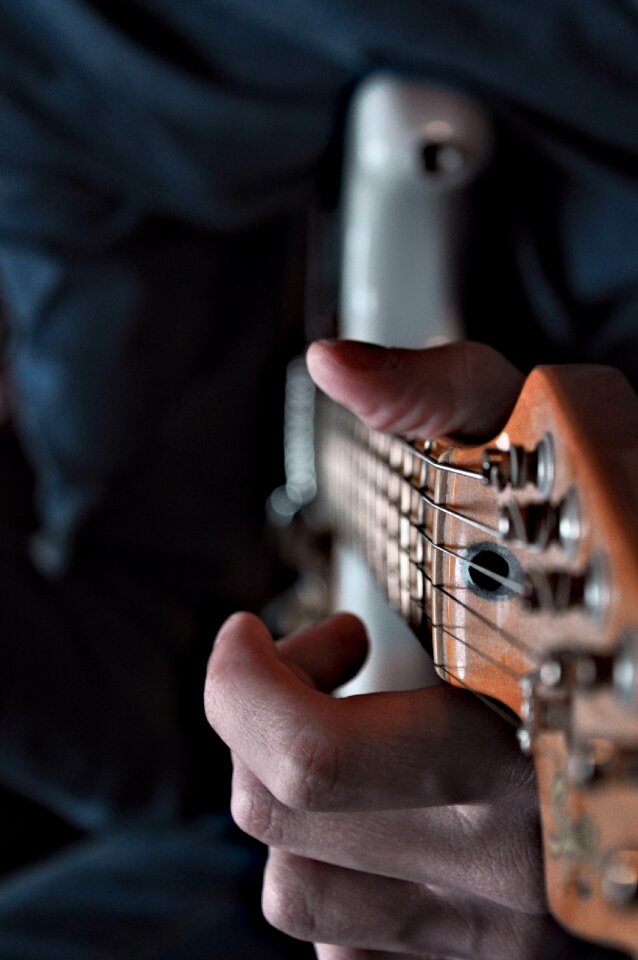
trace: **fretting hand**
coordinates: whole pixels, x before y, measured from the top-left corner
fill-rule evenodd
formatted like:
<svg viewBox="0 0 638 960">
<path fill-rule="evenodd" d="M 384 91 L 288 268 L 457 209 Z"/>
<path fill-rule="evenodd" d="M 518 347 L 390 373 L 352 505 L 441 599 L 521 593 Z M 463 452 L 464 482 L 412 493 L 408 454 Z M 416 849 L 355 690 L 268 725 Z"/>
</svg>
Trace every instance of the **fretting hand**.
<svg viewBox="0 0 638 960">
<path fill-rule="evenodd" d="M 368 695 L 335 700 L 327 694 L 359 669 L 367 648 L 363 629 L 355 617 L 340 615 L 275 645 L 258 618 L 238 613 L 222 627 L 210 661 L 205 697 L 209 720 L 234 753 L 233 814 L 239 826 L 271 847 L 264 881 L 263 910 L 274 925 L 296 937 L 315 942 L 319 960 L 383 960 L 397 957 L 525 960 L 608 955 L 568 936 L 548 915 L 544 896 L 536 795 L 532 765 L 520 755 L 510 727 L 471 696 L 445 685 L 417 691 Z M 308 357 L 311 374 L 323 389 L 375 428 L 409 434 L 490 436 L 503 426 L 522 384 L 522 376 L 492 349 L 472 343 L 411 352 L 344 343 L 313 345 Z"/>
</svg>

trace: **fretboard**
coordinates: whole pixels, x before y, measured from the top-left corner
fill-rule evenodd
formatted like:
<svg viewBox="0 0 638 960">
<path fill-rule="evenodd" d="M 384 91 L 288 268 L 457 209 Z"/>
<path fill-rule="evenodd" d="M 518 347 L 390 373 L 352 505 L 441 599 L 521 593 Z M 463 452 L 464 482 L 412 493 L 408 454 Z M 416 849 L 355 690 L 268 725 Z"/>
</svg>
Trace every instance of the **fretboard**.
<svg viewBox="0 0 638 960">
<path fill-rule="evenodd" d="M 321 509 L 333 530 L 360 553 L 393 607 L 421 637 L 427 633 L 427 623 L 430 618 L 431 586 L 433 574 L 434 510 L 431 505 L 437 497 L 435 470 L 431 466 L 431 457 L 423 445 L 385 434 L 369 428 L 347 411 L 321 396 L 317 404 L 316 426 L 318 439 L 316 467 Z"/>
</svg>

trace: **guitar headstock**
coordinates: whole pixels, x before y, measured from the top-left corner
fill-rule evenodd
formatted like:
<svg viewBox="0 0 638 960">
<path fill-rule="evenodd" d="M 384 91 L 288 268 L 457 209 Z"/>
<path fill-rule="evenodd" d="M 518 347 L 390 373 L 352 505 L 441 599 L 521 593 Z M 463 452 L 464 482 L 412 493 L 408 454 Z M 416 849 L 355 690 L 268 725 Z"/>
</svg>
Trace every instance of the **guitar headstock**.
<svg viewBox="0 0 638 960">
<path fill-rule="evenodd" d="M 621 375 L 604 367 L 538 367 L 527 380 L 513 414 L 501 434 L 485 447 L 467 447 L 439 444 L 427 448 L 436 460 L 469 473 L 435 470 L 430 472 L 429 497 L 449 510 L 433 510 L 425 544 L 430 553 L 431 581 L 426 590 L 433 623 L 434 660 L 442 677 L 450 682 L 486 694 L 508 705 L 521 718 L 520 745 L 534 755 L 539 783 L 549 901 L 554 914 L 568 927 L 583 937 L 638 952 L 638 399 Z"/>
</svg>

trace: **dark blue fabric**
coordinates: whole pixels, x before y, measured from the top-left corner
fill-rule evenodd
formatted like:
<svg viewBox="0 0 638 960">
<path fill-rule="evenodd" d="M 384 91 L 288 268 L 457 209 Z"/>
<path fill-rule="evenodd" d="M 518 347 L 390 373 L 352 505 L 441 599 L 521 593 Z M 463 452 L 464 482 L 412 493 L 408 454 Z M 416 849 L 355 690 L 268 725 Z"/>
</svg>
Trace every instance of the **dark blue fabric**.
<svg viewBox="0 0 638 960">
<path fill-rule="evenodd" d="M 301 222 L 338 150 L 343 115 L 353 88 L 366 74 L 381 69 L 453 85 L 480 97 L 494 118 L 497 152 L 478 193 L 466 304 L 469 334 L 493 342 L 521 364 L 572 359 L 615 363 L 638 384 L 638 10 L 629 0 L 276 0 L 0 0 L 0 281 L 10 324 L 9 361 L 17 432 L 35 475 L 36 523 L 2 522 L 4 638 L 0 653 L 0 781 L 41 801 L 86 829 L 107 831 L 145 818 L 157 824 L 179 817 L 195 794 L 202 755 L 222 765 L 209 740 L 198 754 L 196 724 L 184 703 L 198 701 L 206 636 L 200 611 L 214 607 L 209 623 L 234 606 L 258 607 L 272 586 L 272 556 L 262 537 L 262 499 L 276 480 L 279 441 L 278 373 L 300 337 Z M 112 916 L 110 866 L 130 849 L 118 838 L 42 876 L 25 878 L 21 893 L 0 894 L 0 921 L 14 936 L 12 960 L 57 956 L 33 942 L 53 923 L 58 935 L 78 904 L 89 863 L 103 862 L 103 916 Z M 214 918 L 178 909 L 165 923 L 185 924 L 183 952 L 134 951 L 124 936 L 106 955 L 68 927 L 59 957 L 136 956 L 199 958 Z M 165 847 L 142 839 L 132 842 L 140 891 Z M 127 925 L 153 905 L 116 870 Z M 184 872 L 202 870 L 195 833 L 184 841 Z M 61 909 L 52 920 L 43 905 L 54 881 Z M 224 956 L 250 957 L 243 947 L 226 945 Z"/>
<path fill-rule="evenodd" d="M 42 522 L 63 565 L 76 527 L 110 496 L 143 440 L 151 453 L 181 430 L 159 412 L 188 402 L 168 380 L 166 356 L 145 364 L 136 349 L 140 339 L 175 340 L 213 353 L 236 315 L 254 338 L 269 320 L 256 315 L 277 296 L 273 284 L 232 310 L 255 265 L 239 250 L 233 269 L 225 262 L 223 284 L 235 272 L 235 287 L 222 290 L 203 279 L 221 255 L 175 222 L 221 231 L 245 229 L 299 209 L 309 200 L 353 83 L 379 67 L 453 83 L 481 96 L 493 112 L 499 134 L 501 175 L 480 231 L 494 242 L 478 244 L 475 275 L 480 278 L 469 299 L 470 332 L 498 341 L 517 359 L 597 359 L 613 361 L 638 378 L 635 332 L 638 312 L 636 54 L 636 6 L 622 0 L 509 4 L 462 0 L 441 5 L 411 0 L 323 0 L 281 3 L 143 0 L 98 4 L 82 0 L 0 2 L 0 263 L 15 322 L 13 363 L 23 436 L 37 469 Z M 174 381 L 194 384 L 194 362 L 182 345 L 170 362 Z M 150 217 L 171 218 L 173 235 L 160 252 L 147 227 Z M 213 396 L 188 400 L 199 419 L 216 405 Z M 136 541 L 129 512 L 115 527 L 128 542 Z M 157 303 L 150 275 L 163 277 L 164 305 Z M 199 521 L 198 551 L 215 523 Z M 196 278 L 198 296 L 175 305 Z M 149 540 L 152 523 L 146 516 L 140 541 Z M 536 327 L 538 344 L 533 346 L 529 328 Z"/>
<path fill-rule="evenodd" d="M 181 960 L 311 960 L 315 953 L 310 946 L 287 939 L 268 926 L 258 910 L 262 854 L 233 829 L 227 816 L 215 815 L 184 825 L 152 831 L 142 829 L 114 832 L 107 837 L 83 843 L 0 886 L 0 960 Z"/>
<path fill-rule="evenodd" d="M 269 320 L 256 315 L 277 295 L 272 285 L 232 310 L 255 265 L 239 250 L 233 269 L 225 262 L 223 284 L 234 271 L 239 280 L 228 290 L 202 280 L 221 255 L 199 237 L 178 240 L 176 222 L 219 231 L 246 229 L 297 210 L 309 201 L 352 85 L 367 72 L 381 67 L 451 82 L 482 97 L 493 113 L 500 137 L 501 178 L 489 200 L 493 213 L 480 229 L 495 242 L 479 244 L 469 313 L 470 329 L 500 342 L 517 360 L 531 354 L 529 327 L 536 327 L 538 344 L 531 359 L 590 359 L 614 361 L 638 378 L 635 336 L 638 312 L 636 56 L 638 37 L 635 5 L 621 0 L 508 4 L 463 0 L 445 4 L 376 0 L 264 3 L 199 0 L 177 5 L 160 0 L 95 4 L 84 0 L 25 0 L 19 5 L 3 0 L 0 11 L 0 262 L 15 321 L 13 364 L 23 435 L 37 469 L 42 520 L 62 564 L 75 528 L 110 496 L 143 440 L 151 454 L 164 439 L 173 443 L 180 426 L 166 424 L 166 410 L 186 402 L 176 386 L 197 380 L 185 344 L 212 352 L 224 339 L 235 315 L 254 338 Z M 145 364 L 136 348 L 153 337 L 181 345 L 169 365 L 164 354 Z M 173 234 L 161 252 L 147 227 L 150 217 L 171 218 Z M 200 419 L 216 405 L 213 396 L 189 398 Z M 175 304 L 197 277 L 198 295 Z M 199 522 L 198 550 L 214 523 Z M 159 305 L 153 289 L 160 273 L 165 303 Z M 118 526 L 133 541 L 130 513 Z M 481 248 L 499 251 L 491 261 Z M 144 542 L 152 525 L 146 516 Z"/>
</svg>

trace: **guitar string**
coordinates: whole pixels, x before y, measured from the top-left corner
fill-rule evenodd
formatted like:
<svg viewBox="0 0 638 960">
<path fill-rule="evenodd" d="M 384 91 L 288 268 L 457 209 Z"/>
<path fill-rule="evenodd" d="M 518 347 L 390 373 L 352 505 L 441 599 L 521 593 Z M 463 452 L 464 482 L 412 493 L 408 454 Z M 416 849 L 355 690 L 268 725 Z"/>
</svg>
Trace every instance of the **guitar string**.
<svg viewBox="0 0 638 960">
<path fill-rule="evenodd" d="M 438 669 L 442 670 L 446 675 L 458 683 L 478 699 L 493 712 L 515 729 L 520 726 L 519 722 L 510 715 L 505 709 L 501 708 L 488 697 L 473 689 L 458 676 L 451 671 L 447 666 L 435 662 L 434 666 Z"/>
<path fill-rule="evenodd" d="M 399 435 L 392 435 L 392 439 L 396 441 L 411 453 L 423 462 L 434 469 L 473 479 L 480 480 L 485 486 L 486 482 L 483 472 L 457 466 L 458 465 L 443 463 L 435 458 L 425 450 L 421 451 L 416 448 L 415 442 Z M 430 447 L 432 441 L 425 441 L 423 445 Z"/>
<path fill-rule="evenodd" d="M 355 448 L 358 452 L 372 457 L 376 469 L 382 468 L 388 481 L 392 478 L 397 478 L 399 482 L 405 483 L 411 492 L 415 492 L 434 512 L 443 512 L 486 532 L 501 539 L 500 531 L 463 514 L 444 507 L 425 494 L 421 488 L 410 481 L 399 468 L 399 464 L 393 465 L 390 460 L 392 451 L 389 445 L 386 459 L 368 443 L 367 447 L 355 436 Z M 502 576 L 465 557 L 437 543 L 425 533 L 424 528 L 417 525 L 407 518 L 412 526 L 418 530 L 433 548 L 449 556 L 519 594 L 527 593 L 525 586 L 521 583 Z M 522 651 L 535 663 L 541 659 L 528 644 L 510 634 L 506 634 L 502 628 L 482 616 L 470 606 L 464 603 L 438 585 L 432 584 L 433 588 L 442 591 L 455 603 L 459 604 Z M 431 457 L 419 453 L 405 438 L 377 435 L 383 438 L 381 442 L 390 445 L 393 441 L 398 442 L 412 454 L 417 456 L 435 469 L 448 467 Z M 515 526 L 522 526 L 523 519 L 516 501 L 512 500 L 516 514 L 514 520 Z M 397 510 L 398 518 L 405 516 L 399 509 L 400 497 L 389 501 Z M 368 471 L 367 479 L 373 483 L 375 488 L 379 489 L 378 483 L 374 480 L 372 472 Z M 479 655 L 486 657 L 483 651 L 468 644 Z M 423 575 L 432 583 L 424 569 L 420 568 Z M 552 596 L 545 590 L 545 600 Z M 386 482 L 386 489 L 382 491 L 387 496 L 388 482 Z M 476 473 L 470 472 L 471 477 L 479 477 Z M 353 444 L 349 440 L 348 446 L 351 451 Z M 372 431 L 368 431 L 368 437 L 372 436 Z M 542 586 L 538 593 L 543 594 Z M 519 529 L 519 533 L 525 532 Z"/>
<path fill-rule="evenodd" d="M 392 467 L 388 461 L 374 453 L 369 449 L 365 449 L 362 444 L 355 441 L 357 448 L 365 454 L 373 456 L 376 464 L 386 468 L 389 476 L 395 477 L 406 483 L 410 490 L 416 492 L 423 502 L 433 509 L 437 513 L 443 513 L 498 540 L 504 540 L 504 534 L 498 529 L 460 512 L 439 504 L 425 493 L 422 488 L 413 484 L 398 470 Z"/>
<path fill-rule="evenodd" d="M 470 477 L 476 479 L 482 479 L 482 474 L 450 465 L 441 463 L 434 458 L 415 449 L 409 441 L 399 435 L 382 434 L 367 427 L 352 414 L 340 408 L 330 406 L 329 410 L 337 414 L 337 430 L 345 439 L 349 450 L 355 449 L 359 452 L 373 457 L 377 465 L 381 465 L 387 468 L 389 474 L 397 477 L 401 480 L 407 480 L 391 461 L 393 443 L 404 448 L 423 462 L 434 469 Z M 410 488 L 417 491 L 431 507 L 454 517 L 460 521 L 469 524 L 491 536 L 503 537 L 499 530 L 458 512 L 442 506 L 424 495 L 421 489 L 410 484 Z M 374 448 L 371 441 L 373 436 L 380 445 L 387 444 L 387 458 Z M 357 436 L 363 429 L 365 437 Z M 339 430 L 339 420 L 343 421 Z"/>
<path fill-rule="evenodd" d="M 527 595 L 528 589 L 523 582 L 506 577 L 482 565 L 471 559 L 453 551 L 448 548 L 436 543 L 426 532 L 425 526 L 416 523 L 406 517 L 409 521 L 411 529 L 416 530 L 432 548 L 456 560 L 470 568 L 482 574 L 491 580 L 508 589 L 522 597 Z M 401 544 L 397 537 L 393 535 L 388 535 L 388 540 Z M 407 553 L 403 549 L 399 546 L 400 552 Z M 407 552 L 410 562 L 414 562 Z"/>
<path fill-rule="evenodd" d="M 455 681 L 465 690 L 477 699 L 486 707 L 515 730 L 520 728 L 520 719 L 514 717 L 491 698 L 481 693 L 468 684 L 457 674 L 453 673 L 448 665 L 433 660 L 433 666 Z M 450 630 L 439 623 L 436 627 L 456 641 L 462 644 L 486 659 L 499 670 L 507 672 L 513 679 L 520 680 L 523 676 L 505 667 L 475 646 L 453 634 Z M 535 742 L 534 751 L 534 758 L 547 757 L 556 758 L 558 754 L 554 746 L 543 741 L 542 743 Z M 422 612 L 430 626 L 434 625 L 431 615 L 422 607 Z M 433 585 L 433 590 L 442 588 Z M 562 757 L 558 760 L 562 763 Z M 474 612 L 469 608 L 470 612 Z"/>
<path fill-rule="evenodd" d="M 521 583 L 502 576 L 463 556 L 435 542 L 432 538 L 428 536 L 423 525 L 417 524 L 399 510 L 399 499 L 391 504 L 397 508 L 398 520 L 404 515 L 412 527 L 422 534 L 429 544 L 435 549 L 461 562 L 521 595 L 526 593 L 526 587 Z M 540 659 L 530 646 L 512 636 L 508 635 L 507 639 L 521 650 L 534 662 L 538 662 Z M 405 482 L 411 491 L 421 494 L 420 490 L 412 484 L 399 472 L 382 460 L 374 458 L 386 468 L 387 476 L 397 477 Z M 503 631 L 496 625 L 488 622 L 486 624 L 503 635 Z M 426 576 L 424 568 L 420 568 L 423 573 L 431 583 L 431 578 Z M 471 608 L 464 605 L 469 611 L 474 612 Z M 457 598 L 449 597 L 456 602 Z M 430 503 L 436 503 L 429 498 Z M 455 513 L 458 517 L 462 516 Z"/>
<path fill-rule="evenodd" d="M 417 529 L 428 543 L 436 550 L 462 563 L 476 571 L 483 574 L 500 585 L 509 589 L 513 592 L 524 597 L 527 593 L 527 587 L 520 581 L 509 578 L 499 574 L 477 563 L 473 560 L 455 552 L 437 543 L 425 533 L 425 527 L 416 526 L 415 529 Z"/>
<path fill-rule="evenodd" d="M 352 414 L 342 408 L 338 408 L 339 414 L 346 426 L 343 432 L 347 432 L 348 426 L 353 427 L 352 432 L 356 439 L 357 428 L 362 429 L 367 436 L 368 446 L 372 448 L 370 441 L 373 437 L 382 444 L 393 442 L 400 445 L 427 465 L 437 470 L 473 479 L 479 480 L 482 484 L 487 485 L 485 472 L 457 466 L 459 465 L 445 463 L 432 456 L 430 452 L 432 441 L 428 440 L 422 441 L 425 449 L 419 450 L 416 445 L 417 441 L 398 434 L 385 434 L 368 427 Z"/>
<path fill-rule="evenodd" d="M 434 666 L 440 671 L 477 699 L 487 708 L 514 729 L 518 729 L 520 721 L 512 716 L 490 698 L 475 689 L 465 681 L 447 665 L 433 660 Z M 459 637 L 448 628 L 440 624 L 434 624 L 432 617 L 421 601 L 419 610 L 430 626 L 434 626 L 456 642 L 460 643 L 488 662 L 496 669 L 506 674 L 512 679 L 518 681 L 525 677 L 524 673 L 520 674 L 496 660 L 477 646 Z M 521 645 L 522 641 L 511 635 L 469 606 L 460 601 L 441 586 L 434 584 L 424 569 L 420 568 L 424 577 L 430 584 L 432 589 L 443 593 L 456 603 L 460 603 L 467 611 L 478 617 L 495 632 L 517 645 Z M 536 745 L 534 753 L 536 757 L 549 756 L 552 751 L 545 746 Z M 537 659 L 536 655 L 532 653 L 532 658 Z M 410 597 L 418 602 L 418 598 Z M 386 594 L 388 584 L 386 580 Z"/>
<path fill-rule="evenodd" d="M 516 647 L 534 663 L 538 663 L 541 659 L 531 646 L 508 632 L 504 631 L 502 627 L 480 614 L 472 607 L 464 603 L 440 585 L 435 584 L 422 565 L 417 563 L 413 559 L 408 557 L 409 562 L 418 567 L 423 576 L 431 585 L 433 589 L 443 593 L 453 602 L 461 606 L 468 612 L 479 618 L 490 629 L 506 639 L 510 644 Z M 457 554 L 438 544 L 419 527 L 412 523 L 413 528 L 418 530 L 432 547 L 468 565 L 504 585 L 514 587 L 523 592 L 521 584 L 503 577 Z M 466 642 L 467 646 L 483 657 L 488 656 L 478 648 Z M 351 528 L 351 539 L 357 540 L 356 531 Z M 386 567 L 387 577 L 393 573 L 392 568 Z M 381 585 L 388 593 L 388 585 L 382 583 Z M 351 526 L 347 521 L 346 526 Z M 523 677 L 522 673 L 518 678 Z"/>
<path fill-rule="evenodd" d="M 428 619 L 431 625 L 458 643 L 479 654 L 491 664 L 507 674 L 514 680 L 519 681 L 525 675 L 518 673 L 514 670 L 501 664 L 498 660 L 457 635 L 452 631 L 441 624 L 435 624 L 429 615 Z"/>
<path fill-rule="evenodd" d="M 433 660 L 434 667 L 453 679 L 469 693 L 479 700 L 488 708 L 516 730 L 520 725 L 519 720 L 514 718 L 504 709 L 487 696 L 474 689 L 461 678 L 458 674 L 454 674 L 447 665 Z M 496 661 L 483 651 L 466 641 L 460 639 L 448 629 L 439 624 L 436 628 L 480 655 L 498 669 L 507 673 L 516 680 L 520 679 L 520 675 Z M 422 612 L 430 626 L 434 625 L 430 614 L 422 607 Z"/>
<path fill-rule="evenodd" d="M 422 614 L 431 626 L 435 626 L 451 638 L 459 642 L 482 658 L 486 660 L 497 669 L 518 681 L 526 674 L 518 673 L 502 664 L 479 647 L 467 640 L 463 640 L 443 625 L 433 623 L 433 619 L 430 613 L 425 607 L 423 598 L 415 597 L 410 593 L 410 599 L 417 603 Z M 481 617 L 482 622 L 494 632 L 503 637 L 512 645 L 517 645 L 533 661 L 537 662 L 538 658 L 531 648 L 524 649 L 526 645 L 515 637 L 506 632 L 498 625 L 493 623 L 487 618 Z M 480 616 L 473 608 L 465 605 L 440 585 L 435 584 L 423 566 L 411 560 L 411 564 L 417 567 L 432 589 L 445 594 L 450 600 L 461 605 L 469 612 L 476 616 Z M 386 577 L 378 577 L 379 584 L 383 589 L 392 606 L 401 614 L 400 604 L 393 604 L 390 595 L 388 577 L 394 571 L 386 567 Z"/>
<path fill-rule="evenodd" d="M 442 670 L 446 675 L 457 682 L 484 705 L 515 730 L 519 729 L 520 725 L 519 721 L 511 716 L 508 712 L 488 697 L 475 690 L 444 665 L 434 663 L 435 667 Z M 562 766 L 565 762 L 553 744 L 544 740 L 539 743 L 537 739 L 534 745 L 534 759 L 547 758 L 553 759 L 554 763 Z"/>
<path fill-rule="evenodd" d="M 457 674 L 453 673 L 448 665 L 433 660 L 434 667 L 444 673 L 451 679 L 457 682 L 461 687 L 478 700 L 487 708 L 510 726 L 516 730 L 520 727 L 520 720 L 514 717 L 491 698 L 481 693 L 469 685 Z M 446 628 L 441 625 L 437 625 L 444 633 L 473 650 L 488 660 L 499 669 L 506 670 L 498 661 L 494 661 L 484 652 L 459 638 Z M 535 744 L 534 755 L 536 759 L 540 757 L 557 757 L 557 750 L 550 744 L 545 743 Z M 427 620 L 432 626 L 433 620 L 424 607 L 422 611 Z M 514 679 L 522 678 L 514 671 L 508 671 Z"/>
<path fill-rule="evenodd" d="M 444 507 L 425 494 L 396 466 L 368 449 L 367 453 L 372 454 L 376 471 L 383 467 L 388 481 L 391 476 L 408 485 L 434 513 L 443 513 L 499 539 L 504 539 L 501 532 L 459 512 Z M 464 603 L 440 585 L 434 584 L 422 566 L 418 568 L 431 585 L 432 589 L 445 594 L 453 603 L 461 605 L 466 611 L 479 619 L 494 632 L 526 654 L 535 663 L 541 659 L 531 647 L 482 615 L 470 605 Z M 437 543 L 425 533 L 425 527 L 420 528 L 408 518 L 411 526 L 417 528 L 433 548 L 474 569 L 520 595 L 527 592 L 523 584 L 500 575 Z M 494 713 L 513 727 L 518 727 L 519 723 L 489 698 L 474 689 L 444 664 L 435 662 L 435 667 L 473 695 Z M 495 668 L 519 681 L 526 674 L 517 674 L 468 641 L 462 639 L 441 624 L 437 628 L 487 661 Z M 523 517 L 517 501 L 513 497 L 509 502 L 512 509 L 511 517 L 515 532 L 522 541 L 527 541 Z M 434 469 L 446 469 L 448 465 L 440 464 L 431 457 L 419 453 L 408 441 L 394 437 L 411 453 Z M 553 605 L 550 588 L 543 577 L 543 583 L 536 584 L 541 608 L 552 609 Z M 423 601 L 411 596 L 412 601 L 419 602 L 422 615 L 432 625 L 432 618 L 425 609 Z M 400 508 L 400 498 L 393 502 L 388 501 L 397 511 L 399 519 L 405 515 Z M 547 755 L 553 751 L 535 745 L 535 756 Z M 372 480 L 375 488 L 387 496 L 387 490 L 381 491 L 372 474 L 368 474 L 368 481 Z M 463 471 L 463 475 L 478 479 L 479 475 L 472 471 Z M 387 576 L 390 572 L 386 566 L 386 592 L 389 587 Z M 364 542 L 368 540 L 367 531 L 363 530 Z M 449 469 L 453 473 L 461 473 L 460 469 Z"/>
<path fill-rule="evenodd" d="M 473 607 L 465 603 L 453 594 L 443 586 L 432 584 L 433 588 L 444 595 L 453 602 L 478 619 L 485 626 L 505 640 L 511 645 L 515 647 L 535 663 L 540 663 L 542 658 L 526 643 L 480 613 Z M 516 679 L 522 679 L 526 674 L 519 674 Z"/>
<path fill-rule="evenodd" d="M 373 432 L 367 428 L 368 432 L 368 442 L 356 437 L 356 431 L 352 430 L 352 442 L 347 443 L 349 447 L 354 446 L 359 452 L 372 457 L 377 465 L 386 468 L 389 476 L 396 477 L 407 484 L 411 490 L 417 493 L 426 504 L 436 512 L 445 514 L 482 532 L 499 540 L 505 539 L 503 533 L 498 529 L 460 512 L 439 504 L 425 493 L 421 487 L 414 484 L 398 469 L 398 465 L 392 465 L 390 460 L 391 448 L 389 448 L 387 459 L 374 449 L 369 442 Z M 476 479 L 482 478 L 482 474 L 442 463 L 415 450 L 405 438 L 395 435 L 377 435 L 386 437 L 389 443 L 396 442 L 432 468 Z M 514 521 L 519 539 L 526 541 L 524 522 L 516 501 L 511 502 L 516 513 Z M 343 428 L 342 432 L 348 442 L 348 430 Z M 352 417 L 354 424 L 358 422 Z"/>
<path fill-rule="evenodd" d="M 503 535 L 500 530 L 450 508 L 439 504 L 421 490 L 409 484 L 410 488 L 418 493 L 424 503 L 425 503 L 437 512 L 453 517 L 453 518 L 500 540 L 504 539 Z"/>
</svg>

